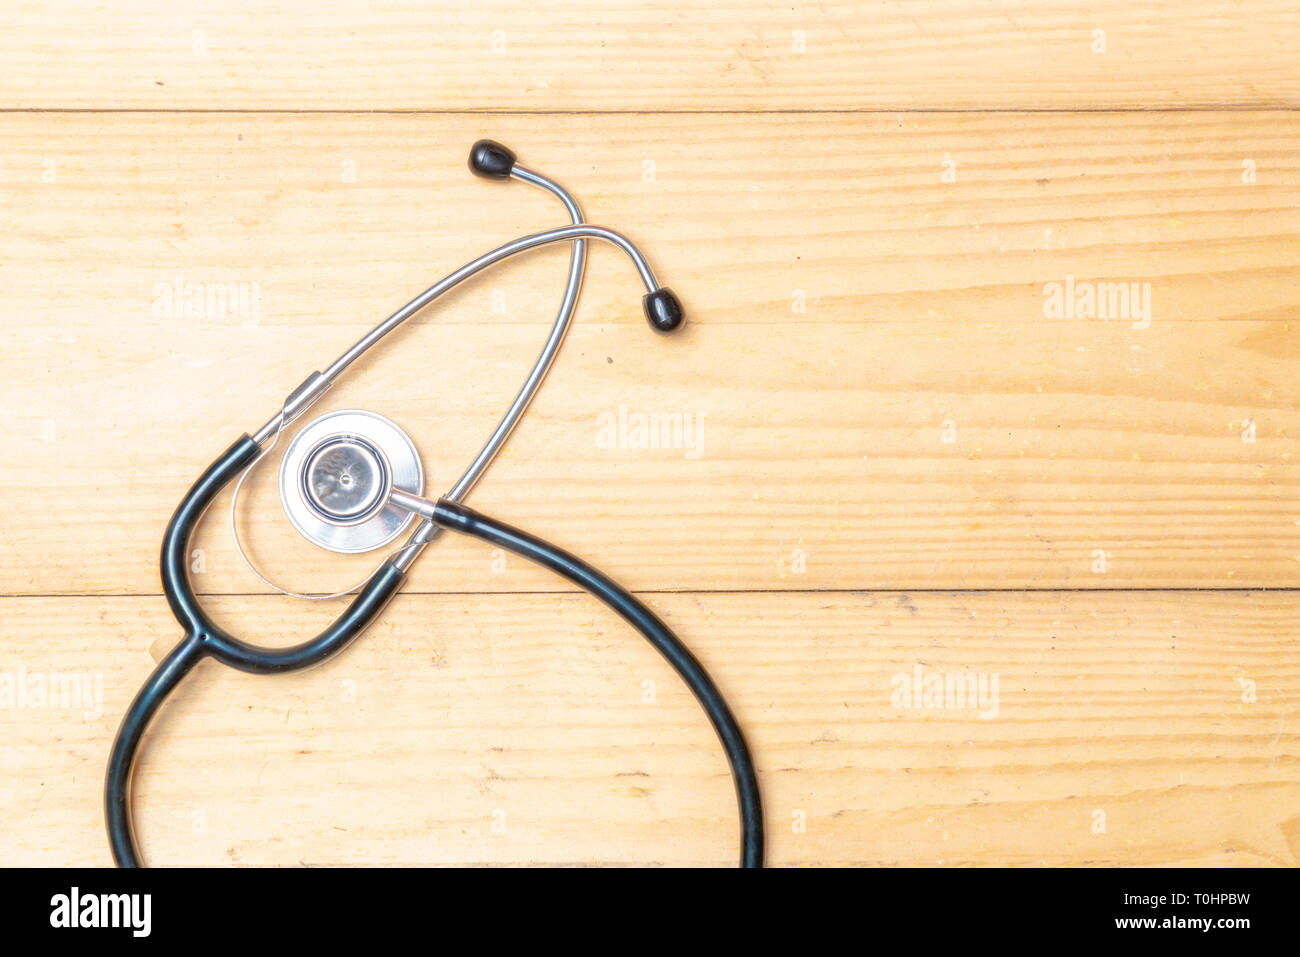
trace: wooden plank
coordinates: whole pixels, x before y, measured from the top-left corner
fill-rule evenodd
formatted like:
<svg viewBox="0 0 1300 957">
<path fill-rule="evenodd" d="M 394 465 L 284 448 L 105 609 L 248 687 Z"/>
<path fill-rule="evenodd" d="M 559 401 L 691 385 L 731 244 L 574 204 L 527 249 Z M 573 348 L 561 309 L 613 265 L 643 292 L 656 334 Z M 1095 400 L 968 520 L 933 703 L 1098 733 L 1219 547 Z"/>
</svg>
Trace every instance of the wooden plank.
<svg viewBox="0 0 1300 957">
<path fill-rule="evenodd" d="M 680 340 L 650 338 L 637 314 L 639 292 L 625 263 L 599 248 L 572 338 L 538 404 L 473 500 L 483 508 L 569 546 L 639 589 L 1254 586 L 1292 584 L 1300 552 L 1296 444 L 1297 174 L 1294 114 L 561 117 L 77 115 L 10 116 L 0 137 L 0 272 L 8 305 L 0 320 L 0 393 L 13 441 L 0 468 L 10 499 L 0 543 L 0 588 L 9 593 L 157 593 L 155 550 L 168 514 L 188 483 L 238 432 L 260 426 L 294 385 L 393 308 L 481 248 L 558 221 L 548 203 L 521 188 L 470 182 L 461 165 L 467 143 L 491 131 L 585 197 L 592 218 L 625 228 L 687 302 L 695 322 Z M 422 448 L 432 485 L 445 489 L 478 447 L 539 346 L 556 304 L 567 253 L 557 248 L 465 289 L 404 333 L 320 407 L 373 407 L 408 427 Z M 294 587 L 326 588 L 365 571 L 300 543 L 281 518 L 270 480 L 250 489 L 258 558 Z M 556 589 L 554 579 L 511 562 L 495 574 L 491 554 L 467 542 L 443 542 L 416 575 L 416 591 Z M 1044 290 L 1068 280 L 1151 283 L 1152 322 L 1047 317 Z M 699 449 L 604 447 L 598 415 L 682 413 L 701 425 Z M 261 291 L 258 314 L 168 315 L 164 295 L 177 276 L 206 288 L 233 281 Z M 220 593 L 255 589 L 229 549 L 218 513 L 205 528 L 202 589 Z M 955 158 L 956 182 L 943 182 L 944 155 Z M 655 158 L 655 180 L 642 179 L 641 157 Z M 1242 159 L 1254 160 L 1257 181 L 1244 184 Z"/>
<path fill-rule="evenodd" d="M 655 595 L 649 599 L 709 666 L 746 728 L 761 770 L 773 864 L 1297 865 L 1300 853 L 1294 810 L 1300 797 L 1299 736 L 1290 720 L 1300 688 L 1295 662 L 1297 593 L 708 594 Z M 734 798 L 722 755 L 697 705 L 663 662 L 615 617 L 586 596 L 406 596 L 354 647 L 317 670 L 257 679 L 206 662 L 183 686 L 149 735 L 138 780 L 139 828 L 146 859 L 155 864 L 734 862 L 737 844 Z M 0 842 L 8 864 L 107 864 L 98 791 L 112 734 L 131 695 L 177 631 L 161 599 L 119 598 L 0 598 L 5 640 L 0 676 L 88 674 L 102 681 L 102 701 L 67 699 L 62 707 L 0 708 L 5 782 L 0 787 Z M 288 643 L 317 627 L 330 610 L 266 597 L 216 599 L 221 620 L 270 644 Z M 976 708 L 909 706 L 899 693 L 918 667 L 924 675 L 984 675 L 986 695 Z"/>
<path fill-rule="evenodd" d="M 691 0 L 667 7 L 643 0 L 607 4 L 593 17 L 590 3 L 566 0 L 541 5 L 505 0 L 429 4 L 391 0 L 320 0 L 269 5 L 240 1 L 212 11 L 155 0 L 110 7 L 85 0 L 11 4 L 0 19 L 0 104 L 11 108 L 204 109 L 619 110 L 945 108 L 1113 109 L 1182 106 L 1295 106 L 1300 89 L 1293 53 L 1300 41 L 1300 21 L 1293 4 L 1280 0 L 1243 4 L 1212 0 L 1159 4 L 1102 0 L 1083 9 L 1071 2 L 972 4 L 959 0 L 778 5 Z"/>
</svg>

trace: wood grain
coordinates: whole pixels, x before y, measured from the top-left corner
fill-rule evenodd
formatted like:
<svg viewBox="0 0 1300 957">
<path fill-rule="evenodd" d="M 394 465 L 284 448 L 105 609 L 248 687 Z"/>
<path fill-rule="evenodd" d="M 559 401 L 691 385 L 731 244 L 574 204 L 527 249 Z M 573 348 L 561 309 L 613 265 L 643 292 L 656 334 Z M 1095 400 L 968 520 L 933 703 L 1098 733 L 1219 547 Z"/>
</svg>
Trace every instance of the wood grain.
<svg viewBox="0 0 1300 957">
<path fill-rule="evenodd" d="M 0 104 L 25 108 L 655 111 L 715 109 L 1087 109 L 1296 105 L 1300 90 L 1293 54 L 1300 42 L 1300 19 L 1293 4 L 1277 0 L 1243 4 L 1226 0 L 1051 2 L 975 4 L 962 0 L 770 4 L 709 0 L 619 0 L 594 10 L 584 0 L 558 0 L 542 5 L 515 0 L 461 0 L 437 4 L 388 0 L 292 0 L 271 5 L 242 0 L 211 9 L 158 0 L 107 6 L 86 0 L 12 4 L 0 20 Z"/>
<path fill-rule="evenodd" d="M 758 756 L 774 864 L 1167 864 L 1296 865 L 1300 850 L 1300 778 L 1294 593 L 1037 593 L 707 594 L 654 596 L 654 604 L 710 668 L 735 709 Z M 136 788 L 145 857 L 154 864 L 439 863 L 465 862 L 731 864 L 737 852 L 734 796 L 721 752 L 697 704 L 651 648 L 587 596 L 404 595 L 356 646 L 317 670 L 264 680 L 205 663 L 181 688 L 149 735 Z M 129 697 L 177 629 L 161 598 L 0 599 L 8 657 L 41 674 L 87 672 L 103 676 L 102 715 L 76 708 L 0 710 L 6 778 L 0 797 L 7 863 L 106 863 L 98 786 L 111 736 Z M 223 623 L 283 645 L 318 627 L 330 611 L 268 596 L 213 601 Z M 997 674 L 996 709 L 898 708 L 896 679 L 920 666 L 926 674 Z"/>
</svg>

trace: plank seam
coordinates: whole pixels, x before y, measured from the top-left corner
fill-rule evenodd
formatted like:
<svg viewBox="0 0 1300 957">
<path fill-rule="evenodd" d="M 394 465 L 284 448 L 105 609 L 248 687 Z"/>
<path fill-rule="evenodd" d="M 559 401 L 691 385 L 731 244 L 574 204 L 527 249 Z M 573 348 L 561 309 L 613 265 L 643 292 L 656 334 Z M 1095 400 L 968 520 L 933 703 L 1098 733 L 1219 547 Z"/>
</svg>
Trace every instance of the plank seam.
<svg viewBox="0 0 1300 957">
<path fill-rule="evenodd" d="M 1142 593 L 1181 594 L 1248 594 L 1267 593 L 1300 594 L 1300 586 L 1138 586 L 1063 588 L 988 587 L 982 588 L 900 587 L 866 586 L 835 588 L 748 589 L 632 589 L 634 595 L 730 595 L 907 594 L 957 595 L 1018 594 L 1091 594 L 1096 595 Z M 453 597 L 511 597 L 580 596 L 588 593 L 578 590 L 461 591 L 415 590 L 406 589 L 398 594 L 410 596 Z M 144 593 L 2 593 L 0 599 L 141 599 L 164 598 L 163 592 Z M 199 598 L 230 598 L 283 597 L 272 592 L 199 592 Z"/>
<path fill-rule="evenodd" d="M 673 109 L 651 110 L 548 109 L 542 110 L 502 109 L 420 108 L 375 109 L 217 108 L 191 107 L 163 108 L 129 107 L 0 107 L 0 114 L 133 114 L 334 115 L 523 116 L 721 116 L 957 114 L 993 115 L 1050 114 L 1125 114 L 1253 112 L 1300 112 L 1300 104 L 1281 103 L 1272 105 L 1245 103 L 1215 105 L 1195 104 L 1182 106 L 1043 108 L 1021 106 L 988 108 L 938 107 L 913 107 L 746 109 Z"/>
</svg>

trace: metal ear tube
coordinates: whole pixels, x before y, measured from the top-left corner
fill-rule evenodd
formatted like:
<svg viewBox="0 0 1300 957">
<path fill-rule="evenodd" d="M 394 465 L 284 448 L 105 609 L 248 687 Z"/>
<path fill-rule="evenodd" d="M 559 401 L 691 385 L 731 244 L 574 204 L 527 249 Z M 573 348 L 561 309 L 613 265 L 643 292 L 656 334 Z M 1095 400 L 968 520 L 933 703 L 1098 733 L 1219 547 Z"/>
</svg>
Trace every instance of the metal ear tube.
<svg viewBox="0 0 1300 957">
<path fill-rule="evenodd" d="M 162 540 L 161 572 L 164 594 L 185 635 L 157 666 L 127 709 L 110 752 L 105 784 L 105 811 L 110 848 L 119 866 L 139 866 L 142 862 L 132 814 L 131 783 L 137 749 L 160 706 L 205 657 L 250 674 L 278 674 L 306 668 L 339 653 L 377 618 L 401 587 L 411 566 L 443 530 L 452 530 L 509 551 L 549 569 L 605 603 L 652 644 L 690 687 L 717 733 L 731 767 L 740 811 L 740 856 L 743 867 L 762 867 L 764 838 L 760 796 L 754 764 L 739 725 L 715 684 L 686 646 L 650 608 L 595 567 L 544 540 L 472 510 L 462 502 L 504 444 L 544 380 L 562 344 L 581 290 L 587 241 L 609 242 L 627 254 L 646 289 L 641 308 L 653 330 L 664 334 L 678 330 L 686 318 L 678 298 L 659 282 L 635 244 L 615 231 L 585 223 L 578 205 L 560 185 L 518 165 L 515 155 L 503 145 L 485 139 L 473 145 L 470 170 L 487 179 L 517 179 L 547 191 L 563 202 L 571 224 L 521 237 L 462 265 L 380 323 L 322 371 L 312 372 L 256 432 L 241 436 L 201 474 L 174 512 Z M 573 244 L 561 306 L 549 335 L 521 387 L 482 449 L 451 488 L 435 501 L 424 496 L 425 473 L 414 442 L 395 422 L 367 410 L 340 410 L 320 416 L 302 428 L 286 448 L 279 471 L 280 500 L 291 523 L 308 541 L 339 554 L 391 549 L 365 581 L 341 594 L 357 592 L 347 609 L 318 636 L 287 648 L 265 648 L 236 637 L 214 623 L 191 586 L 187 558 L 191 539 L 202 516 L 222 490 L 233 485 L 231 532 L 240 485 L 289 425 L 305 413 L 351 365 L 397 327 L 462 282 L 513 257 L 555 243 Z M 266 584 L 292 595 L 261 574 L 250 566 Z"/>
</svg>

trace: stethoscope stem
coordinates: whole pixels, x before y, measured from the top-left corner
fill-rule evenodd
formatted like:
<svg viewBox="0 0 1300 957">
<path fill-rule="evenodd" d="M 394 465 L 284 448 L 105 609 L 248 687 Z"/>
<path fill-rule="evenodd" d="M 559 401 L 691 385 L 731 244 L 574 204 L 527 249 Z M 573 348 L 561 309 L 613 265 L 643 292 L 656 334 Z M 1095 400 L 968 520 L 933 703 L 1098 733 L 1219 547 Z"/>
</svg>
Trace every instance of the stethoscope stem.
<svg viewBox="0 0 1300 957">
<path fill-rule="evenodd" d="M 413 513 L 432 523 L 435 519 L 438 504 L 426 498 L 409 493 L 397 488 L 393 488 L 390 493 L 388 499 L 390 503 Z"/>
</svg>

